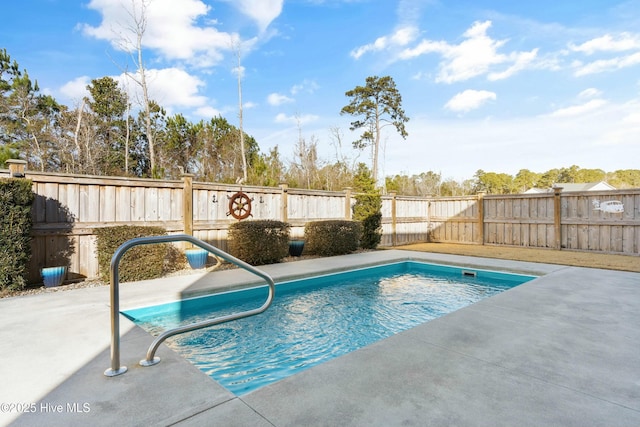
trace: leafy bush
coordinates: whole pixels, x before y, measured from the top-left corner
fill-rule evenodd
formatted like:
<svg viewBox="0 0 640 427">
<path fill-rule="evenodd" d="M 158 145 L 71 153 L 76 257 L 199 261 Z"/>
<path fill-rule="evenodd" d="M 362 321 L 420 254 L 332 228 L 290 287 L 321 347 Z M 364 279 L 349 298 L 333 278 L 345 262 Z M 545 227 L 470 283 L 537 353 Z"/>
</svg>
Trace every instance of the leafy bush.
<svg viewBox="0 0 640 427">
<path fill-rule="evenodd" d="M 360 246 L 364 249 L 375 249 L 381 241 L 382 233 L 382 215 L 381 211 L 382 205 L 382 200 L 380 194 L 376 193 L 371 193 L 367 194 L 360 194 L 355 196 L 356 202 L 353 207 L 353 219 L 362 223 L 362 232 Z"/>
<path fill-rule="evenodd" d="M 154 279 L 161 276 L 166 272 L 165 261 L 176 249 L 172 245 L 164 243 L 165 244 L 147 244 L 134 247 L 126 251 L 119 264 L 119 279 L 121 282 Z M 118 247 L 130 239 L 141 237 L 167 235 L 166 231 L 163 227 L 140 226 L 117 226 L 97 229 L 94 231 L 97 237 L 97 251 L 100 274 L 105 279 L 110 279 L 110 265 L 113 255 Z"/>
<path fill-rule="evenodd" d="M 361 230 L 360 224 L 354 221 L 342 220 L 325 220 L 321 221 L 310 222 L 306 224 L 304 233 L 305 239 L 305 252 L 322 256 L 329 256 L 347 254 L 352 252 L 358 249 Z"/>
<path fill-rule="evenodd" d="M 0 290 L 20 290 L 25 288 L 27 269 L 31 254 L 31 235 L 32 225 L 31 208 L 34 198 L 31 181 L 19 179 L 1 179 L 0 184 Z"/>
<path fill-rule="evenodd" d="M 236 222 L 229 227 L 229 250 L 230 254 L 252 265 L 261 265 L 279 262 L 288 255 L 289 245 L 289 237 L 290 225 L 281 221 L 271 220 L 252 220 Z"/>
</svg>

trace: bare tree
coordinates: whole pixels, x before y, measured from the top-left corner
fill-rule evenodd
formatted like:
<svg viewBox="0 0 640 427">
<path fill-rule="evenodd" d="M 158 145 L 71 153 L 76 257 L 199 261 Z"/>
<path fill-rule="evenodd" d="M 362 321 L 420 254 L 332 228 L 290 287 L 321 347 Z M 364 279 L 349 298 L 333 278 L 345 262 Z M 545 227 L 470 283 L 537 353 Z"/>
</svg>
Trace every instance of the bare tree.
<svg viewBox="0 0 640 427">
<path fill-rule="evenodd" d="M 341 185 L 352 178 L 352 171 L 356 170 L 356 163 L 359 157 L 359 153 L 354 159 L 351 159 L 342 152 L 343 143 L 342 143 L 344 135 L 341 129 L 337 126 L 334 126 L 329 129 L 330 134 L 329 137 L 331 141 L 330 144 L 335 148 L 335 163 L 331 167 L 331 179 L 335 182 L 331 185 L 336 184 Z M 330 177 L 327 174 L 327 182 Z"/>
<path fill-rule="evenodd" d="M 231 43 L 237 59 L 237 66 L 236 70 L 238 82 L 238 91 L 239 113 L 239 125 L 240 145 L 243 169 L 243 173 L 242 182 L 246 182 L 248 174 L 247 171 L 247 165 L 245 144 L 243 126 L 243 113 L 242 90 L 242 78 L 244 69 L 241 65 L 241 44 L 239 39 L 234 40 L 232 39 Z"/>
<path fill-rule="evenodd" d="M 294 160 L 291 164 L 289 175 L 297 181 L 298 185 L 304 186 L 304 188 L 313 189 L 318 187 L 320 181 L 319 176 L 320 163 L 317 152 L 318 139 L 312 135 L 309 142 L 303 137 L 301 123 L 299 117 L 297 118 L 298 134 L 298 140 L 294 148 Z"/>
<path fill-rule="evenodd" d="M 75 109 L 65 113 L 63 119 L 60 123 L 63 135 L 67 135 L 69 140 L 69 144 L 64 144 L 63 140 L 60 141 L 62 145 L 59 149 L 64 159 L 65 172 L 78 173 L 98 174 L 96 163 L 96 158 L 100 157 L 102 150 L 97 143 L 98 138 L 96 133 L 97 127 L 95 121 L 95 115 L 89 110 L 88 112 L 87 98 L 83 97 L 79 102 Z"/>
<path fill-rule="evenodd" d="M 336 162 L 342 162 L 346 163 L 347 158 L 342 152 L 342 146 L 343 132 L 338 126 L 334 126 L 329 129 L 331 142 L 329 143 L 335 148 L 335 158 Z"/>
<path fill-rule="evenodd" d="M 131 55 L 131 59 L 135 66 L 136 72 L 132 73 L 126 69 L 123 70 L 124 74 L 137 84 L 141 89 L 143 98 L 141 103 L 144 111 L 144 124 L 147 142 L 149 150 L 149 159 L 151 172 L 152 176 L 156 176 L 158 172 L 156 164 L 155 141 L 155 132 L 152 121 L 152 101 L 149 95 L 147 76 L 147 71 L 144 64 L 143 57 L 143 39 L 147 26 L 147 17 L 146 12 L 151 0 L 131 0 L 131 9 L 126 11 L 131 19 L 131 23 L 127 28 L 135 38 L 135 42 L 126 37 L 121 37 L 120 46 Z"/>
</svg>

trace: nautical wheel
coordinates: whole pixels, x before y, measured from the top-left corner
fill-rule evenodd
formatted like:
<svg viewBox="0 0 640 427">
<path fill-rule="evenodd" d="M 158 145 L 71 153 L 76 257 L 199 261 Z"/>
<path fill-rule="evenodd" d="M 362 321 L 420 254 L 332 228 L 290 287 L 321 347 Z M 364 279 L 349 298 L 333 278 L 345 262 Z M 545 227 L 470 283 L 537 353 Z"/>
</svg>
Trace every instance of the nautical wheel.
<svg viewBox="0 0 640 427">
<path fill-rule="evenodd" d="M 251 199 L 244 192 L 240 191 L 229 198 L 229 214 L 235 218 L 239 220 L 245 219 L 251 215 Z"/>
</svg>

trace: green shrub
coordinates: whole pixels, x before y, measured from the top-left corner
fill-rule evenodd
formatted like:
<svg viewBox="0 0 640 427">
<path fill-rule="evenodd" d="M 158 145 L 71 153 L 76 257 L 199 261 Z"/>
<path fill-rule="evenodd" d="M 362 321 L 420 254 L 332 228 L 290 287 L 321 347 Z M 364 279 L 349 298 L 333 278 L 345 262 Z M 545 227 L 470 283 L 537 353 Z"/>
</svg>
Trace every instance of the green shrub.
<svg viewBox="0 0 640 427">
<path fill-rule="evenodd" d="M 382 215 L 381 211 L 382 205 L 382 200 L 380 194 L 376 193 L 371 193 L 367 194 L 360 194 L 355 196 L 356 202 L 353 207 L 353 219 L 362 223 L 362 233 L 360 241 L 360 246 L 364 249 L 375 249 L 381 241 L 382 233 Z"/>
<path fill-rule="evenodd" d="M 162 244 L 147 244 L 133 247 L 126 251 L 119 263 L 119 281 L 123 282 L 153 279 L 161 276 L 166 272 L 165 261 L 175 249 L 172 245 L 164 243 Z M 166 231 L 163 227 L 140 226 L 117 226 L 101 228 L 94 230 L 97 237 L 97 251 L 100 273 L 103 278 L 108 280 L 110 276 L 110 266 L 113 255 L 118 247 L 130 239 L 141 237 L 167 235 Z"/>
<path fill-rule="evenodd" d="M 261 265 L 279 262 L 288 255 L 290 225 L 281 221 L 271 220 L 252 220 L 236 222 L 229 227 L 229 250 L 230 254 L 252 265 Z"/>
<path fill-rule="evenodd" d="M 305 240 L 305 252 L 322 256 L 329 256 L 347 254 L 353 252 L 358 249 L 361 230 L 360 224 L 354 221 L 342 220 L 325 220 L 306 223 L 304 232 Z"/>
<path fill-rule="evenodd" d="M 20 179 L 1 179 L 0 184 L 0 290 L 22 290 L 26 285 L 27 269 L 31 254 L 31 234 L 32 226 L 31 207 L 35 196 L 32 190 L 32 181 Z"/>
<path fill-rule="evenodd" d="M 362 233 L 360 241 L 360 246 L 365 249 L 375 249 L 381 240 L 382 234 L 382 216 L 381 212 L 382 204 L 382 199 L 374 177 L 369 169 L 364 163 L 360 163 L 354 178 L 354 188 L 359 194 L 355 195 L 356 202 L 353 207 L 353 219 L 362 223 Z"/>
</svg>

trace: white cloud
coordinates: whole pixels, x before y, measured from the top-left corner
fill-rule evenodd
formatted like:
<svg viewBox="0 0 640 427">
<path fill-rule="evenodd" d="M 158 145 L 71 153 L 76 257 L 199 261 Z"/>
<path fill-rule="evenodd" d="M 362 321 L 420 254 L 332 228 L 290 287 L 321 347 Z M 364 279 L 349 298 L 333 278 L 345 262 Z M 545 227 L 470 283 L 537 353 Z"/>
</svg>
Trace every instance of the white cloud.
<svg viewBox="0 0 640 427">
<path fill-rule="evenodd" d="M 241 67 L 234 67 L 231 71 L 234 76 L 238 77 L 238 73 L 240 73 L 240 77 L 241 79 L 244 78 L 246 69 L 245 68 L 244 66 L 239 66 Z"/>
<path fill-rule="evenodd" d="M 148 3 L 144 13 L 146 20 L 146 26 L 142 40 L 143 47 L 153 49 L 168 60 L 182 60 L 196 66 L 203 67 L 213 66 L 222 59 L 222 51 L 231 49 L 231 41 L 238 36 L 232 34 L 221 32 L 212 26 L 200 27 L 196 23 L 209 13 L 210 7 L 200 0 L 184 0 L 177 2 L 170 0 L 155 0 Z M 135 12 L 130 2 L 115 2 L 111 0 L 91 0 L 87 7 L 98 11 L 103 17 L 99 26 L 94 27 L 88 24 L 80 25 L 84 34 L 100 39 L 109 41 L 115 49 L 123 51 L 133 51 L 136 38 L 134 16 L 142 17 L 141 2 L 135 0 Z"/>
<path fill-rule="evenodd" d="M 264 31 L 270 24 L 274 20 L 281 14 L 284 0 L 234 0 L 230 2 L 242 12 L 254 20 L 258 25 L 260 31 Z"/>
<path fill-rule="evenodd" d="M 398 59 L 410 59 L 430 53 L 440 54 L 443 58 L 439 65 L 439 74 L 435 77 L 436 82 L 451 83 L 465 80 L 488 73 L 488 80 L 498 80 L 508 78 L 520 71 L 534 66 L 534 62 L 537 58 L 538 48 L 528 51 L 505 54 L 498 52 L 507 42 L 507 40 L 494 40 L 486 34 L 492 24 L 490 20 L 483 22 L 476 22 L 463 34 L 464 40 L 458 44 L 450 44 L 444 41 L 423 40 L 415 46 L 404 49 L 398 54 Z M 509 64 L 508 68 L 503 71 L 490 73 L 491 68 L 501 64 Z"/>
<path fill-rule="evenodd" d="M 309 114 L 305 115 L 298 115 L 288 116 L 283 113 L 279 113 L 275 118 L 275 122 L 278 123 L 289 124 L 302 125 L 313 122 L 319 119 L 318 115 L 313 115 Z"/>
<path fill-rule="evenodd" d="M 198 95 L 199 88 L 205 85 L 203 81 L 181 69 L 175 68 L 166 68 L 159 70 L 153 70 L 149 77 L 152 84 L 150 93 L 153 99 L 162 100 L 170 105 L 182 106 L 189 107 L 200 106 L 207 102 L 206 97 Z"/>
<path fill-rule="evenodd" d="M 571 50 L 591 55 L 597 52 L 617 52 L 640 49 L 640 36 L 628 33 L 621 33 L 617 38 L 609 34 L 590 40 L 579 45 L 572 44 L 568 45 Z"/>
<path fill-rule="evenodd" d="M 594 99 L 582 104 L 564 108 L 558 109 L 547 116 L 554 117 L 570 117 L 581 116 L 587 113 L 594 111 L 607 104 L 607 101 L 603 99 Z"/>
<path fill-rule="evenodd" d="M 640 115 L 638 112 L 640 109 L 640 102 L 636 100 L 620 105 L 611 105 L 607 108 L 602 109 L 602 113 L 607 113 L 610 111 L 612 116 L 607 124 L 609 128 L 597 142 L 595 145 L 607 149 L 612 146 L 624 146 L 625 159 L 618 157 L 618 162 L 616 169 L 621 169 L 625 168 L 623 163 L 629 161 L 626 157 L 631 156 L 632 162 L 639 157 L 632 152 L 638 148 L 637 142 L 640 137 Z M 614 154 L 620 153 L 619 148 L 618 150 L 608 150 Z"/>
<path fill-rule="evenodd" d="M 622 122 L 626 124 L 630 124 L 638 126 L 640 126 L 640 112 L 631 112 L 622 118 Z"/>
<path fill-rule="evenodd" d="M 390 39 L 392 44 L 400 46 L 404 46 L 413 41 L 416 37 L 418 33 L 417 28 L 410 26 L 406 26 L 408 27 L 399 28 L 396 32 L 392 34 Z"/>
<path fill-rule="evenodd" d="M 213 107 L 209 106 L 204 106 L 199 108 L 198 107 L 195 111 L 195 115 L 199 117 L 208 118 L 213 118 L 218 116 L 222 114 L 223 113 L 219 110 Z"/>
<path fill-rule="evenodd" d="M 164 69 L 145 69 L 149 93 L 149 97 L 160 104 L 170 112 L 176 109 L 193 108 L 198 116 L 212 117 L 222 112 L 208 105 L 211 101 L 206 97 L 199 94 L 200 90 L 205 84 L 202 80 L 179 68 L 166 68 Z M 64 84 L 58 91 L 71 100 L 78 101 L 85 97 L 90 95 L 86 88 L 91 82 L 91 77 L 82 76 Z M 140 86 L 124 73 L 120 75 L 111 77 L 118 82 L 121 90 L 129 94 L 130 101 L 134 107 L 141 105 L 143 97 Z M 135 73 L 132 77 L 139 81 L 139 74 Z"/>
<path fill-rule="evenodd" d="M 493 92 L 482 90 L 466 90 L 457 94 L 446 103 L 445 108 L 455 112 L 467 112 L 480 107 L 487 102 L 491 100 L 496 100 L 497 95 Z"/>
<path fill-rule="evenodd" d="M 417 80 L 428 79 L 430 75 L 421 71 L 419 71 L 411 76 L 412 81 L 413 80 Z"/>
<path fill-rule="evenodd" d="M 268 95 L 267 100 L 268 104 L 274 106 L 278 106 L 286 103 L 290 103 L 294 101 L 293 99 L 281 94 L 277 93 L 272 93 Z"/>
<path fill-rule="evenodd" d="M 302 83 L 294 85 L 290 90 L 292 95 L 295 95 L 299 93 L 303 92 L 311 94 L 315 92 L 319 87 L 319 86 L 315 80 L 304 79 Z"/>
<path fill-rule="evenodd" d="M 420 56 L 424 54 L 433 53 L 440 53 L 444 54 L 450 49 L 450 45 L 442 41 L 438 42 L 427 40 L 422 40 L 416 47 L 412 48 L 408 48 L 401 51 L 399 55 L 399 59 L 411 59 Z"/>
<path fill-rule="evenodd" d="M 576 63 L 577 69 L 574 74 L 576 77 L 616 70 L 640 64 L 640 52 L 638 52 L 633 54 L 625 56 L 608 59 L 603 59 L 594 61 L 585 65 L 581 63 Z"/>
<path fill-rule="evenodd" d="M 88 96 L 89 92 L 86 88 L 89 84 L 91 80 L 91 78 L 87 76 L 81 76 L 63 85 L 59 90 L 59 92 L 68 98 L 75 101 L 79 101 L 86 96 Z"/>
<path fill-rule="evenodd" d="M 372 43 L 364 45 L 352 50 L 350 54 L 353 58 L 358 59 L 366 53 L 384 50 L 390 47 L 404 46 L 415 40 L 418 33 L 417 27 L 408 26 L 397 29 L 392 35 L 384 36 L 378 38 Z"/>
<path fill-rule="evenodd" d="M 605 58 L 599 58 L 586 63 L 582 61 L 578 60 L 573 61 L 572 65 L 575 69 L 574 74 L 576 77 L 606 72 L 610 72 L 640 64 L 640 34 L 634 34 L 625 32 L 617 35 L 606 34 L 602 36 L 592 39 L 581 44 L 569 44 L 570 51 L 590 56 L 597 54 L 615 53 L 619 56 L 612 56 Z"/>
<path fill-rule="evenodd" d="M 440 66 L 440 72 L 436 80 L 440 82 L 451 83 L 468 79 L 486 73 L 492 65 L 504 63 L 507 59 L 506 55 L 498 53 L 498 49 L 504 45 L 506 41 L 497 41 L 492 39 L 485 34 L 491 24 L 490 20 L 482 23 L 477 22 L 468 30 L 463 34 L 467 39 L 462 42 L 458 45 L 451 46 L 447 51 L 443 53 L 445 60 Z"/>
<path fill-rule="evenodd" d="M 417 21 L 421 18 L 422 14 L 422 10 L 427 6 L 429 6 L 429 1 L 401 0 L 399 0 L 397 3 L 396 13 L 398 17 L 398 21 L 405 26 L 409 26 Z"/>
<path fill-rule="evenodd" d="M 537 56 L 538 50 L 537 48 L 529 52 L 522 52 L 512 53 L 509 58 L 513 63 L 513 65 L 509 67 L 504 71 L 499 73 L 495 72 L 489 74 L 488 79 L 492 81 L 500 80 L 508 78 L 520 71 L 529 68 Z"/>
<path fill-rule="evenodd" d="M 589 88 L 582 91 L 578 94 L 578 98 L 583 99 L 585 99 L 597 97 L 602 95 L 602 91 L 599 90 L 595 88 Z"/>
<path fill-rule="evenodd" d="M 173 107 L 181 107 L 196 108 L 206 106 L 209 100 L 205 97 L 198 94 L 200 87 L 204 86 L 204 82 L 198 78 L 181 69 L 175 68 L 167 68 L 163 69 L 146 69 L 146 77 L 150 98 L 169 109 Z M 140 86 L 132 81 L 127 81 L 126 75 L 122 75 L 117 78 L 121 82 L 121 86 L 127 88 L 132 94 L 130 96 L 133 102 L 142 99 Z M 137 73 L 135 76 L 139 80 Z"/>
</svg>

